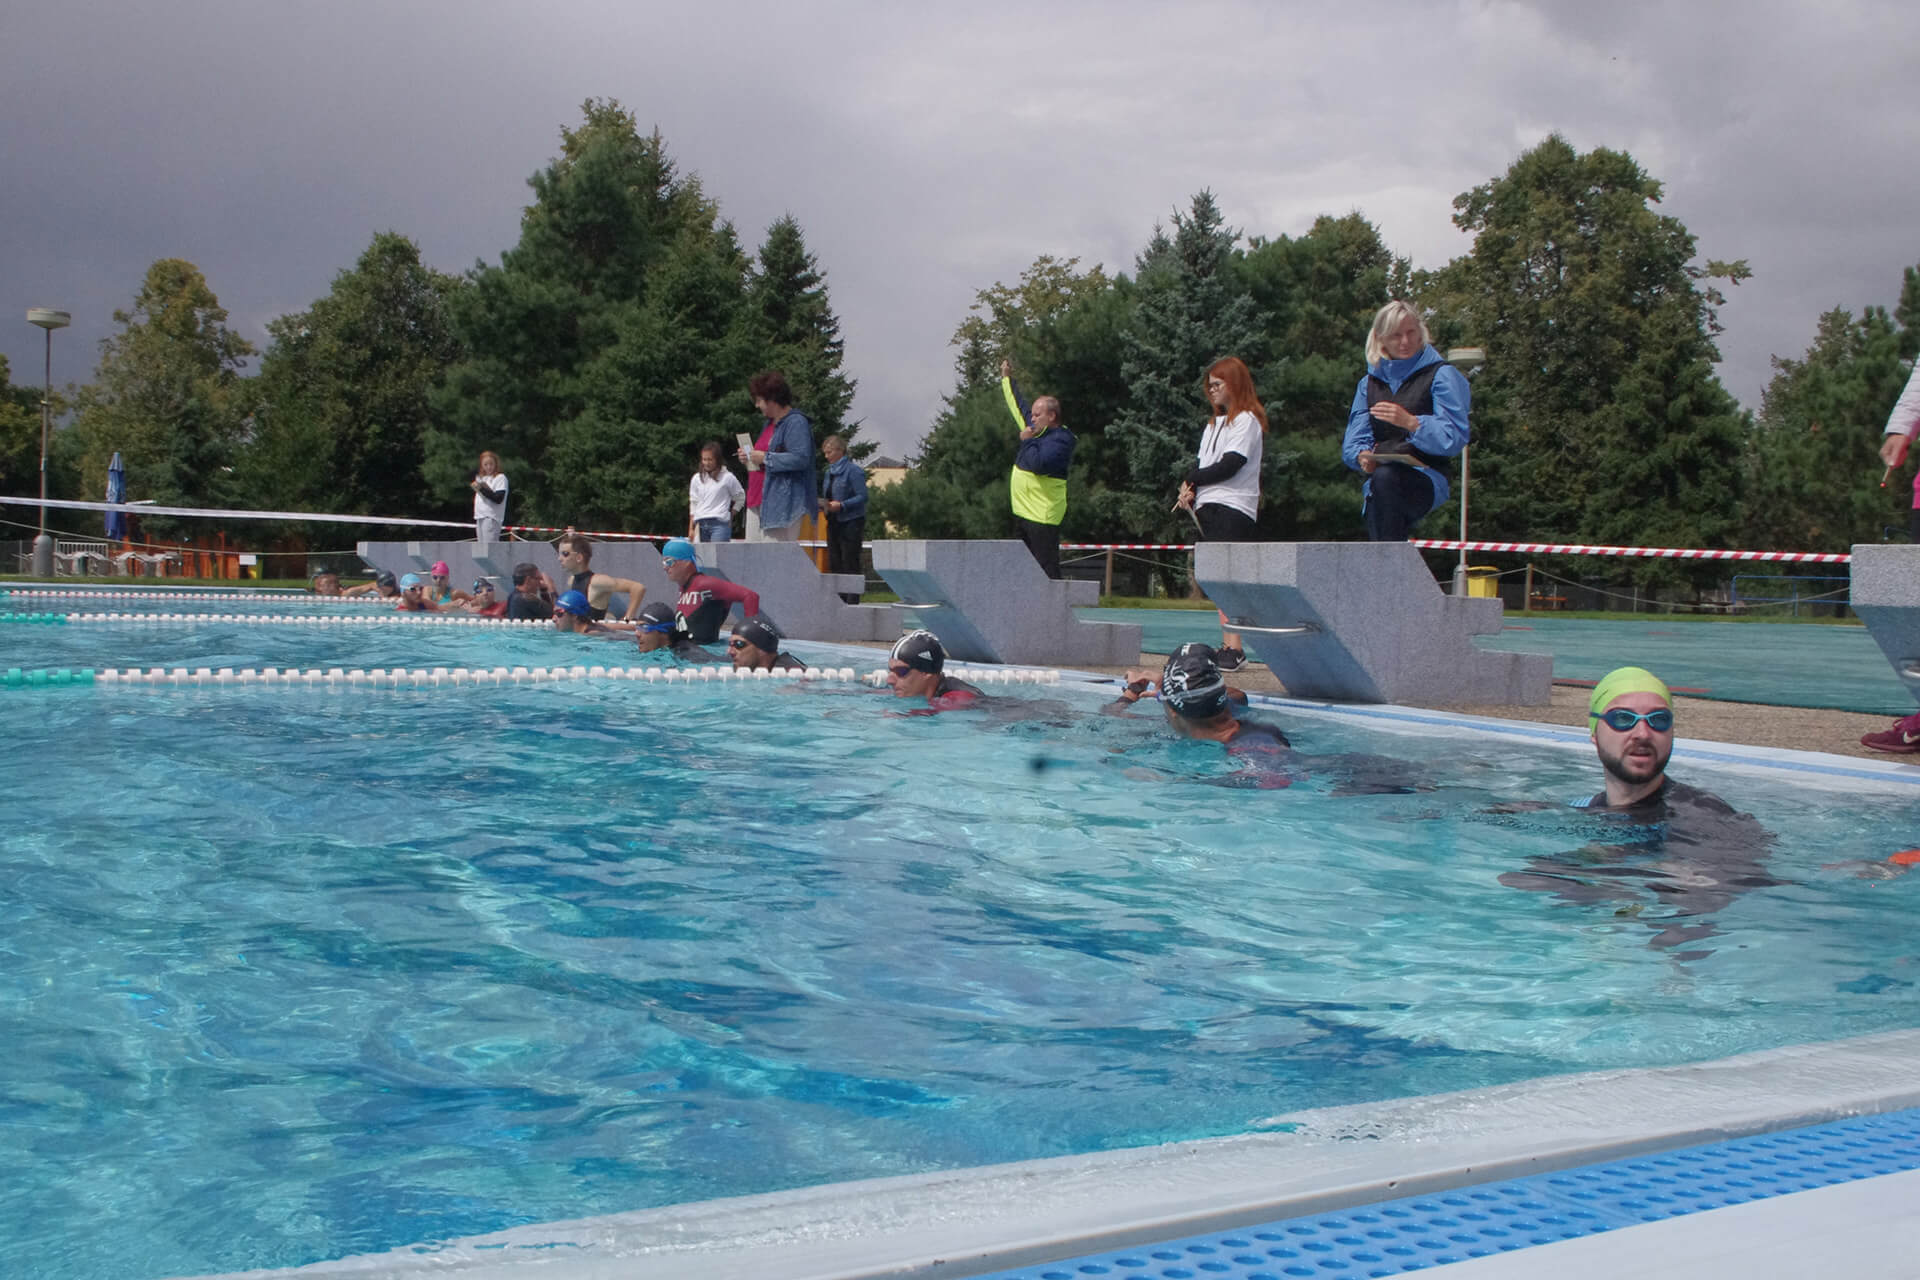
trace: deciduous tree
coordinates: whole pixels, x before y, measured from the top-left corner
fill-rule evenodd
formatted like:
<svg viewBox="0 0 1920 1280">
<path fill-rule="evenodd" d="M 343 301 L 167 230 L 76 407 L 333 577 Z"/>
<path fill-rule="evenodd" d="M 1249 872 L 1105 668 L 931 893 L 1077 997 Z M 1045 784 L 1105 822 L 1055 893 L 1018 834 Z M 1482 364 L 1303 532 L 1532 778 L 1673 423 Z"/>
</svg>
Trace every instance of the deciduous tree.
<svg viewBox="0 0 1920 1280">
<path fill-rule="evenodd" d="M 180 259 L 163 259 L 151 265 L 131 309 L 113 313 L 121 331 L 101 341 L 101 358 L 92 383 L 78 391 L 72 443 L 79 456 L 85 494 L 94 499 L 101 497 L 112 452 L 122 453 L 130 497 L 155 500 L 160 506 L 228 506 L 235 490 L 231 463 L 244 438 L 253 389 L 240 373 L 254 348 L 226 325 L 227 315 L 196 265 Z M 166 531 L 176 523 L 161 516 L 146 520 L 149 531 Z"/>
</svg>

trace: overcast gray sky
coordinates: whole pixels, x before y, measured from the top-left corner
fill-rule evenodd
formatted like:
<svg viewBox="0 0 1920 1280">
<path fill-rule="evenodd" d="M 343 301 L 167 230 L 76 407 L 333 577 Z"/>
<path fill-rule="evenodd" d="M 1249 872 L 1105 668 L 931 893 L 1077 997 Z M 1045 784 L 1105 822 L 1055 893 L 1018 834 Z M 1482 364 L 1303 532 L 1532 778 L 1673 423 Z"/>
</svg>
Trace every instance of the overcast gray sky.
<svg viewBox="0 0 1920 1280">
<path fill-rule="evenodd" d="M 83 381 L 152 260 L 177 255 L 200 265 L 240 332 L 264 346 L 267 320 L 311 304 L 381 229 L 409 235 L 438 268 L 459 272 L 513 244 L 530 174 L 548 162 L 586 97 L 614 97 L 661 131 L 682 168 L 696 171 L 751 248 L 782 212 L 796 215 L 827 277 L 867 430 L 891 452 L 913 451 L 951 385 L 950 335 L 980 288 L 1011 279 L 1043 252 L 1127 271 L 1155 224 L 1205 186 L 1247 235 L 1300 234 L 1318 214 L 1361 210 L 1416 267 L 1436 267 L 1470 247 L 1450 222 L 1452 197 L 1495 176 L 1552 130 L 1579 148 L 1624 148 L 1667 187 L 1664 209 L 1687 222 L 1703 257 L 1748 258 L 1755 274 L 1722 309 L 1722 381 L 1756 409 L 1774 356 L 1803 353 L 1822 310 L 1894 301 L 1902 267 L 1920 262 L 1914 176 L 1920 153 L 1920 43 L 1911 5 L 1885 0 L 1739 4 L 1313 3 L 767 3 L 651 4 L 620 0 L 275 3 L 178 0 L 154 4 L 7 0 L 0 17 L 0 92 L 7 142 L 0 182 L 0 342 L 18 383 L 40 381 L 43 338 L 23 317 L 33 305 L 71 310 L 74 327 L 54 336 L 54 382 Z"/>
</svg>

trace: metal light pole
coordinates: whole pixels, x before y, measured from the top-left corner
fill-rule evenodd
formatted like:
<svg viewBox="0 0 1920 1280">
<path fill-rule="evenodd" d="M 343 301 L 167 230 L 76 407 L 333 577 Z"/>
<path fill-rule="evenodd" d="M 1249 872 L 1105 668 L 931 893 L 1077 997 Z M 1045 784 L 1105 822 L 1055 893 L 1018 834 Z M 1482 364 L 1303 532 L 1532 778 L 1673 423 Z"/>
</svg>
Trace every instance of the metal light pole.
<svg viewBox="0 0 1920 1280">
<path fill-rule="evenodd" d="M 53 540 L 46 532 L 47 462 L 50 437 L 51 407 L 51 334 L 56 329 L 67 327 L 71 320 L 69 312 L 45 308 L 32 308 L 27 313 L 28 321 L 46 332 L 45 390 L 42 403 L 43 426 L 40 456 L 40 489 L 39 530 L 33 545 L 31 564 L 32 573 L 39 578 L 51 577 L 54 569 Z"/>
<path fill-rule="evenodd" d="M 1486 362 L 1485 349 L 1476 347 L 1450 348 L 1446 360 L 1471 380 L 1475 372 Z M 1470 446 L 1463 446 L 1461 453 L 1461 472 L 1459 541 L 1463 544 L 1467 541 L 1470 480 Z M 1468 596 L 1468 580 L 1467 549 L 1462 545 L 1453 578 L 1452 594 L 1456 597 Z"/>
</svg>

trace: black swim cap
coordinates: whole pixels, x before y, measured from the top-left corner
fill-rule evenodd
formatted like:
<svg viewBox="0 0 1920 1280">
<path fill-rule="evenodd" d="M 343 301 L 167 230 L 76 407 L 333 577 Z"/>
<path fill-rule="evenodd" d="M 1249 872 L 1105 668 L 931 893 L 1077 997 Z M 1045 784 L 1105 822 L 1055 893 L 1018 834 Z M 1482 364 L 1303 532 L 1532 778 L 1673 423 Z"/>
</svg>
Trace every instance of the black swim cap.
<svg viewBox="0 0 1920 1280">
<path fill-rule="evenodd" d="M 398 584 L 395 575 L 390 571 L 381 570 L 376 575 L 376 584 L 380 587 L 397 589 Z"/>
<path fill-rule="evenodd" d="M 671 629 L 679 616 L 674 608 L 663 601 L 654 601 L 646 604 L 638 616 L 641 622 L 651 628 L 667 627 Z"/>
<path fill-rule="evenodd" d="M 1178 647 L 1169 657 L 1163 670 L 1160 697 L 1184 718 L 1199 720 L 1209 719 L 1221 713 L 1227 705 L 1227 686 L 1216 662 L 1213 648 L 1205 643 L 1191 642 Z"/>
<path fill-rule="evenodd" d="M 777 628 L 769 621 L 763 617 L 756 616 L 743 621 L 734 628 L 734 634 L 744 639 L 758 648 L 770 653 L 777 653 L 782 638 Z"/>
<path fill-rule="evenodd" d="M 923 629 L 910 632 L 897 641 L 890 654 L 890 662 L 898 662 L 918 671 L 938 675 L 943 672 L 946 655 L 944 648 L 937 636 Z"/>
</svg>

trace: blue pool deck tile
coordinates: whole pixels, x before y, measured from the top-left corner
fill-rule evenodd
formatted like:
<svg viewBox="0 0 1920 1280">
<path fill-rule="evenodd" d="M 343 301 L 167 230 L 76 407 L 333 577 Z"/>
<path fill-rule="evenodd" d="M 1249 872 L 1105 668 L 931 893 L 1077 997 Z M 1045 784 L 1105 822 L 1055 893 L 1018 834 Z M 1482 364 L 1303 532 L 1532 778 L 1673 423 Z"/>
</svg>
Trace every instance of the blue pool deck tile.
<svg viewBox="0 0 1920 1280">
<path fill-rule="evenodd" d="M 1862 1117 L 1268 1223 L 1255 1227 L 986 1274 L 976 1280 L 1290 1280 L 1307 1277 L 1388 1277 L 1763 1200 L 1920 1168 L 1920 1109 Z"/>
</svg>

